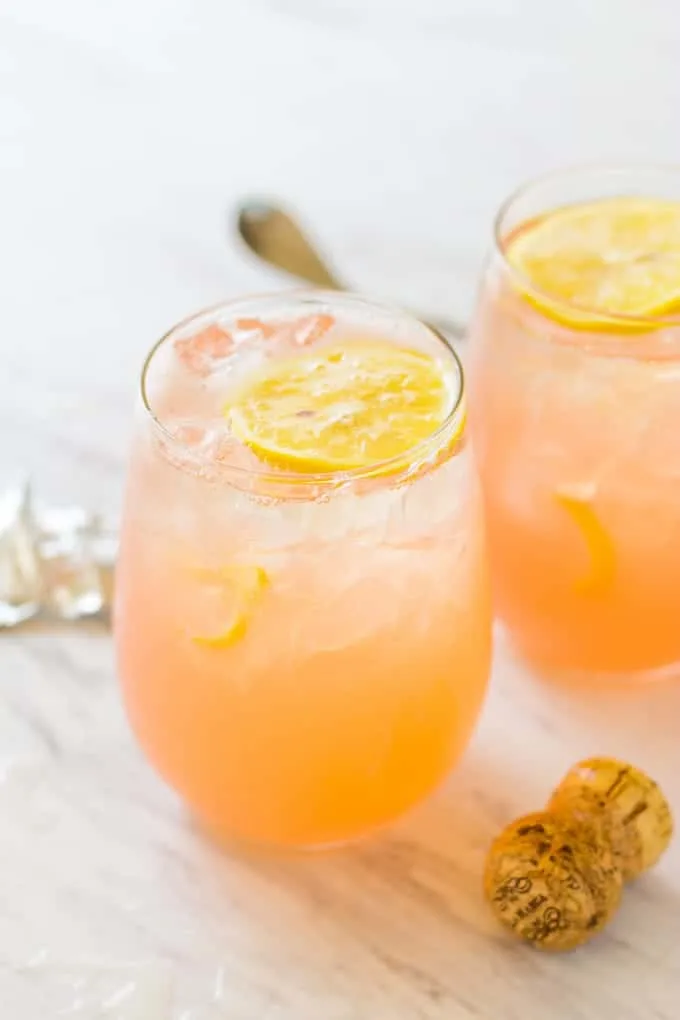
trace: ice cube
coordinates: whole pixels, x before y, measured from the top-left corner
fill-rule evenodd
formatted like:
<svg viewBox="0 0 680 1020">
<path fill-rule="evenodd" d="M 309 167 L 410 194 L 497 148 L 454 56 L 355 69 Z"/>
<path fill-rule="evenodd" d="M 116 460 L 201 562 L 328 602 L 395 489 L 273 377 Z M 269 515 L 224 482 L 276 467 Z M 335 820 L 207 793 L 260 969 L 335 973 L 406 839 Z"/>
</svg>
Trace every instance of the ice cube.
<svg viewBox="0 0 680 1020">
<path fill-rule="evenodd" d="M 32 619 L 43 610 L 62 619 L 74 620 L 98 614 L 109 608 L 112 596 L 113 572 L 118 543 L 116 532 L 96 516 L 77 506 L 58 508 L 42 508 L 34 505 L 29 484 L 24 482 L 0 495 L 0 627 L 12 627 Z"/>
<path fill-rule="evenodd" d="M 298 346 L 311 346 L 323 337 L 334 324 L 336 320 L 329 314 L 318 314 L 301 318 L 290 324 L 292 335 L 292 342 Z"/>
<path fill-rule="evenodd" d="M 219 326 L 211 323 L 207 328 L 192 336 L 177 339 L 174 343 L 174 349 L 177 356 L 184 366 L 192 372 L 202 376 L 207 376 L 223 361 L 233 353 L 234 343 L 230 334 Z"/>
<path fill-rule="evenodd" d="M 263 339 L 268 339 L 276 334 L 278 330 L 277 324 L 269 323 L 257 318 L 241 318 L 236 320 L 236 326 L 238 330 L 249 334 L 256 333 Z"/>
<path fill-rule="evenodd" d="M 88 528 L 48 534 L 41 542 L 40 549 L 46 607 L 60 618 L 73 620 L 99 613 L 107 606 L 106 587 L 101 567 L 95 561 L 92 553 Z"/>
<path fill-rule="evenodd" d="M 335 323 L 335 318 L 328 314 L 314 314 L 287 321 L 269 322 L 256 318 L 241 318 L 236 320 L 237 329 L 249 335 L 241 339 L 249 341 L 256 340 L 268 342 L 270 347 L 281 350 L 287 347 L 304 347 L 312 345 L 322 338 Z"/>
<path fill-rule="evenodd" d="M 0 627 L 11 627 L 30 619 L 39 612 L 43 592 L 43 582 L 41 566 L 37 545 L 37 531 L 33 513 L 30 488 L 28 481 L 7 490 L 0 498 Z"/>
<path fill-rule="evenodd" d="M 198 449 L 202 447 L 205 441 L 207 430 L 204 425 L 195 421 L 187 420 L 189 421 L 170 421 L 165 423 L 166 430 L 171 433 L 174 439 L 179 443 L 187 447 Z"/>
<path fill-rule="evenodd" d="M 118 538 L 113 526 L 103 521 L 100 517 L 74 505 L 60 508 L 39 508 L 37 513 L 39 550 L 43 582 L 44 604 L 46 609 L 59 618 L 73 620 L 94 615 L 109 609 L 112 595 L 113 573 L 118 546 Z"/>
</svg>

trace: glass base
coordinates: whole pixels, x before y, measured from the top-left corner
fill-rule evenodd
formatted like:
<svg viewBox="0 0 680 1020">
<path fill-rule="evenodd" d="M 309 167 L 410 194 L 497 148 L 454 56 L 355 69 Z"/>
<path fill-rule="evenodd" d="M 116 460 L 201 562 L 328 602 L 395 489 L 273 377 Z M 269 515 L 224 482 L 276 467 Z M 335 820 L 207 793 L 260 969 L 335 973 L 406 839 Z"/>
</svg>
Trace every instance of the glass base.
<svg viewBox="0 0 680 1020">
<path fill-rule="evenodd" d="M 504 625 L 499 625 L 498 636 L 503 644 L 507 646 L 513 657 L 525 664 L 530 671 L 542 680 L 566 687 L 575 688 L 579 687 L 591 689 L 611 687 L 639 687 L 651 684 L 670 684 L 680 681 L 680 661 L 648 669 L 623 671 L 589 670 L 570 667 L 561 667 L 545 661 L 541 656 L 537 656 L 515 639 Z"/>
<path fill-rule="evenodd" d="M 244 853 L 248 855 L 271 855 L 287 857 L 330 854 L 352 848 L 359 844 L 369 843 L 382 835 L 409 814 L 414 807 L 408 809 L 395 818 L 376 823 L 350 835 L 324 841 L 284 841 L 273 838 L 255 837 L 240 834 L 219 823 L 215 823 L 194 811 L 187 805 L 189 817 L 198 830 L 221 849 L 234 853 Z"/>
<path fill-rule="evenodd" d="M 570 669 L 552 669 L 544 668 L 540 670 L 541 677 L 554 683 L 572 687 L 631 687 L 676 682 L 680 680 L 680 661 L 672 664 L 655 669 L 625 672 L 585 671 Z"/>
</svg>

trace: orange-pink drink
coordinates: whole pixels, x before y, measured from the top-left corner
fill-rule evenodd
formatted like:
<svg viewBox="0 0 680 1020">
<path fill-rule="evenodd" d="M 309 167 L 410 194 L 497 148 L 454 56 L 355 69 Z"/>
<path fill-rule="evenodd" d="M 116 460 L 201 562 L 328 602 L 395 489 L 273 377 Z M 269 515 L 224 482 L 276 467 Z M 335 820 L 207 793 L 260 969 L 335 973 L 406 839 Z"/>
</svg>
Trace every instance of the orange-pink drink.
<svg viewBox="0 0 680 1020">
<path fill-rule="evenodd" d="M 120 673 L 129 717 L 141 743 L 160 772 L 210 826 L 237 838 L 289 845 L 321 845 L 352 839 L 389 821 L 417 802 L 442 780 L 468 742 L 483 699 L 490 658 L 490 609 L 480 499 L 465 437 L 462 372 L 449 347 L 427 327 L 401 314 L 349 296 L 312 294 L 248 299 L 202 313 L 172 330 L 153 350 L 144 369 L 141 406 L 130 471 L 117 584 L 116 630 Z"/>
<path fill-rule="evenodd" d="M 499 214 L 495 249 L 488 265 L 473 331 L 472 387 L 473 435 L 484 488 L 497 608 L 519 649 L 544 673 L 594 680 L 651 679 L 675 675 L 680 666 L 680 172 L 583 172 L 550 177 L 518 193 Z"/>
</svg>

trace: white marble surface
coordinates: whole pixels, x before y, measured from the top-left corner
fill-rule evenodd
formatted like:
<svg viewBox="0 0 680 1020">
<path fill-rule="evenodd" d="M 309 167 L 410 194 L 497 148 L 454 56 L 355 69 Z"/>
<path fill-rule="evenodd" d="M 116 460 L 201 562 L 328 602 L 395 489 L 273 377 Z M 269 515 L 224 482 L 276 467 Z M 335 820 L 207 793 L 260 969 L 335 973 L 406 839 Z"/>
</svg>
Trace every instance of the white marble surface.
<svg viewBox="0 0 680 1020">
<path fill-rule="evenodd" d="M 0 0 L 0 255 L 2 326 L 0 345 L 0 467 L 31 468 L 47 497 L 80 499 L 111 512 L 118 506 L 136 371 L 145 350 L 164 327 L 197 307 L 244 290 L 268 289 L 284 282 L 246 259 L 225 230 L 228 212 L 243 193 L 282 196 L 306 215 L 348 279 L 372 292 L 466 315 L 493 207 L 521 178 L 559 163 L 610 158 L 679 160 L 680 22 L 674 0 L 592 0 L 567 6 L 529 0 L 204 0 Z M 446 792 L 380 842 L 336 856 L 299 859 L 227 857 L 205 841 L 143 762 L 125 727 L 117 699 L 110 638 L 104 631 L 62 631 L 0 637 L 0 1015 L 8 1020 L 115 1017 L 119 1020 L 363 1020 L 369 1018 L 522 1018 L 548 1006 L 554 1020 L 675 1020 L 680 999 L 680 845 L 672 850 L 656 873 L 630 891 L 618 919 L 596 945 L 566 958 L 545 958 L 511 943 L 496 929 L 481 900 L 479 875 L 485 847 L 495 830 L 514 814 L 538 805 L 567 764 L 584 754 L 613 753 L 636 760 L 665 783 L 680 813 L 680 690 L 661 689 L 627 696 L 572 696 L 535 684 L 499 650 L 490 698 L 476 741 Z"/>
</svg>

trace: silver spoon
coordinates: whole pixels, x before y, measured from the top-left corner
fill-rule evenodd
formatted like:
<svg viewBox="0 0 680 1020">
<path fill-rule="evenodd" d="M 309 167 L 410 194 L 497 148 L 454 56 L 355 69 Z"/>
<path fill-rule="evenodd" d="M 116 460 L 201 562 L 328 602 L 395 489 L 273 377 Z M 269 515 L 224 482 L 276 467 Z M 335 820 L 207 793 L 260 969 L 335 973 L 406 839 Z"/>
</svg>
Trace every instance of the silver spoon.
<svg viewBox="0 0 680 1020">
<path fill-rule="evenodd" d="M 293 218 L 280 208 L 264 201 L 244 201 L 238 208 L 237 227 L 240 236 L 250 250 L 267 263 L 313 285 L 326 289 L 343 291 L 348 289 L 329 268 Z M 438 331 L 458 341 L 465 337 L 465 326 L 458 322 L 416 315 Z"/>
</svg>

